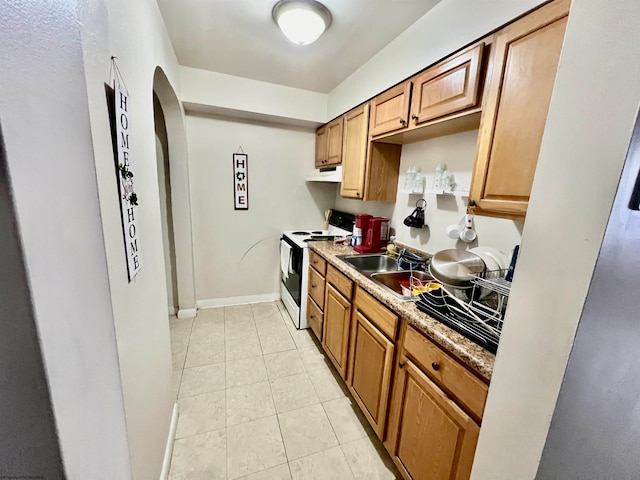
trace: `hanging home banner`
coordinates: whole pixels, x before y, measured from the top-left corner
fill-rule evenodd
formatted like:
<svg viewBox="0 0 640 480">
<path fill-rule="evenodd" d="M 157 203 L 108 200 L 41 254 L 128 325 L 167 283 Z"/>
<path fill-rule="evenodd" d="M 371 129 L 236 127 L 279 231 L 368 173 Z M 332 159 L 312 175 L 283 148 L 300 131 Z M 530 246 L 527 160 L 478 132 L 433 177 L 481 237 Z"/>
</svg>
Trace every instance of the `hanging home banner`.
<svg viewBox="0 0 640 480">
<path fill-rule="evenodd" d="M 121 209 L 121 216 L 124 236 L 129 283 L 133 280 L 141 268 L 140 248 L 138 224 L 138 214 L 137 210 L 138 200 L 134 187 L 134 177 L 131 164 L 130 145 L 131 106 L 128 93 L 122 90 L 120 86 L 116 86 L 114 98 L 115 142 L 119 197 Z"/>
<path fill-rule="evenodd" d="M 235 210 L 248 210 L 248 156 L 245 154 L 235 153 L 233 157 L 234 187 L 234 206 Z"/>
</svg>

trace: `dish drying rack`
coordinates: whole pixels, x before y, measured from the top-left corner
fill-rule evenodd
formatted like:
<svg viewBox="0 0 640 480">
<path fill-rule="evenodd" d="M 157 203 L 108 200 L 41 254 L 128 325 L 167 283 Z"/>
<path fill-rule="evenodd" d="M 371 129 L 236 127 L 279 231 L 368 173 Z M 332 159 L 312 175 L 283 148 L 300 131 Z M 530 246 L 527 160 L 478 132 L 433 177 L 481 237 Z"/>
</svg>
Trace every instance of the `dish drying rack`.
<svg viewBox="0 0 640 480">
<path fill-rule="evenodd" d="M 462 300 L 445 288 L 422 293 L 416 305 L 419 309 L 433 317 L 492 352 L 496 352 L 504 320 L 504 315 L 512 283 L 504 279 L 507 269 L 487 271 L 472 278 L 473 285 L 470 300 Z M 488 294 L 487 290 L 496 294 L 489 300 L 479 298 Z"/>
</svg>

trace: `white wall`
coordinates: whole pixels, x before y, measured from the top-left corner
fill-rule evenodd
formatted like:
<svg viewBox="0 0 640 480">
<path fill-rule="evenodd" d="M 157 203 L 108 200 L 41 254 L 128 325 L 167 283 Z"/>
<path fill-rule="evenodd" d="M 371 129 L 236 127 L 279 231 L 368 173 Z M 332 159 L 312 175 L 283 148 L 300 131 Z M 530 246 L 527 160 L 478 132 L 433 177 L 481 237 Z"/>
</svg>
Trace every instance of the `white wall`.
<svg viewBox="0 0 640 480">
<path fill-rule="evenodd" d="M 279 240 L 284 230 L 298 228 L 322 228 L 324 210 L 333 206 L 336 188 L 334 184 L 305 183 L 304 179 L 313 163 L 315 136 L 313 131 L 214 117 L 187 115 L 187 128 L 191 182 L 196 289 L 198 303 L 205 306 L 228 302 L 230 297 L 273 296 L 279 293 Z M 234 211 L 233 190 L 232 155 L 241 147 L 248 156 L 249 211 Z"/>
<path fill-rule="evenodd" d="M 475 216 L 474 225 L 478 235 L 475 241 L 469 244 L 448 238 L 445 230 L 448 225 L 458 223 L 466 212 L 466 203 L 469 197 L 458 197 L 438 195 L 427 193 L 423 196 L 398 192 L 395 203 L 367 202 L 345 199 L 337 195 L 336 208 L 354 213 L 364 213 L 392 218 L 391 225 L 398 241 L 432 254 L 444 249 L 454 248 L 467 249 L 479 246 L 490 246 L 498 248 L 508 255 L 516 244 L 520 244 L 523 222 L 487 217 Z M 432 187 L 435 168 L 438 163 L 446 164 L 448 172 L 454 174 L 455 183 L 468 190 L 476 154 L 477 130 L 465 132 L 431 139 L 411 144 L 403 145 L 400 165 L 399 190 L 404 186 L 405 174 L 408 168 L 414 166 L 419 167 L 426 176 L 427 189 Z M 409 228 L 403 224 L 404 218 L 412 213 L 420 197 L 427 201 L 425 212 L 425 220 L 428 227 L 421 229 Z"/>
<path fill-rule="evenodd" d="M 335 117 L 439 60 L 540 4 L 544 0 L 443 0 L 329 93 L 328 108 L 328 118 Z"/>
<path fill-rule="evenodd" d="M 8 164 L 35 318 L 66 475 L 70 479 L 95 478 L 127 479 L 131 476 L 124 405 L 104 243 L 89 120 L 80 28 L 76 2 L 63 0 L 22 2 L 19 8 L 6 2 L 0 7 L 0 40 L 3 50 L 0 60 L 0 110 Z M 36 430 L 40 427 L 25 424 L 22 428 Z"/>
<path fill-rule="evenodd" d="M 161 216 L 163 251 L 164 255 L 168 312 L 177 313 L 178 301 L 175 248 L 172 210 L 169 153 L 167 134 L 164 116 L 160 102 L 154 94 L 154 111 L 156 146 L 156 155 Z"/>
<path fill-rule="evenodd" d="M 266 118 L 271 122 L 292 122 L 304 126 L 319 126 L 327 121 L 327 94 L 315 92 L 238 77 L 226 74 L 181 66 L 180 70 L 181 80 L 181 99 L 190 110 L 198 110 L 216 114 L 223 114 L 239 116 L 248 114 L 255 118 Z"/>
<path fill-rule="evenodd" d="M 127 0 L 82 0 L 81 18 L 89 109 L 104 239 L 124 401 L 132 474 L 135 479 L 159 478 L 173 407 L 171 360 L 160 214 L 160 205 L 156 159 L 153 105 L 153 79 L 156 66 L 161 66 L 174 86 L 178 85 L 178 65 L 156 3 L 152 0 L 131 2 Z M 138 209 L 142 269 L 133 282 L 128 283 L 110 132 L 103 84 L 109 80 L 110 55 L 118 56 L 118 64 L 130 95 L 132 117 L 130 142 L 135 183 L 140 205 Z M 105 476 L 96 474 L 76 476 L 82 478 Z M 120 474 L 109 478 L 127 478 Z"/>
<path fill-rule="evenodd" d="M 535 477 L 586 294 L 599 250 L 640 102 L 640 30 L 636 27 L 640 14 L 640 4 L 634 0 L 603 2 L 596 0 L 573 0 L 555 87 L 533 187 L 522 243 L 522 248 L 502 337 L 497 356 L 480 436 L 472 478 L 484 480 L 530 479 Z"/>
</svg>

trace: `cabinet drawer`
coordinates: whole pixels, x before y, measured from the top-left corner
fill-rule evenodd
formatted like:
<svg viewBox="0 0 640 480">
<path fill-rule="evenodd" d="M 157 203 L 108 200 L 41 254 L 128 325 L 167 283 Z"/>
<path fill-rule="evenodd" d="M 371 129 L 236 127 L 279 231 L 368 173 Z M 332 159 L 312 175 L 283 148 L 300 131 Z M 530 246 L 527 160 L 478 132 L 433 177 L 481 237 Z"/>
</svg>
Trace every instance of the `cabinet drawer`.
<svg viewBox="0 0 640 480">
<path fill-rule="evenodd" d="M 488 386 L 450 356 L 412 327 L 408 326 L 406 330 L 403 345 L 406 353 L 418 363 L 424 372 L 449 394 L 453 396 L 460 405 L 479 421 L 482 417 L 487 394 Z"/>
<path fill-rule="evenodd" d="M 323 277 L 326 273 L 326 261 L 319 255 L 313 251 L 309 249 L 309 262 L 311 266 L 313 266 Z"/>
<path fill-rule="evenodd" d="M 336 268 L 331 265 L 327 265 L 326 281 L 331 284 L 348 300 L 352 299 L 352 294 L 353 282 L 347 277 L 343 274 L 339 272 Z"/>
<path fill-rule="evenodd" d="M 322 341 L 323 321 L 323 313 L 321 308 L 314 301 L 311 296 L 308 296 L 307 301 L 307 322 L 311 329 L 317 337 L 319 341 Z"/>
<path fill-rule="evenodd" d="M 377 300 L 359 287 L 356 290 L 355 299 L 354 301 L 357 309 L 362 312 L 365 316 L 391 340 L 395 340 L 398 326 L 398 316 L 394 313 L 385 307 Z"/>
<path fill-rule="evenodd" d="M 324 305 L 325 281 L 324 277 L 322 276 L 316 271 L 311 267 L 309 268 L 308 291 L 308 295 L 319 305 Z"/>
</svg>

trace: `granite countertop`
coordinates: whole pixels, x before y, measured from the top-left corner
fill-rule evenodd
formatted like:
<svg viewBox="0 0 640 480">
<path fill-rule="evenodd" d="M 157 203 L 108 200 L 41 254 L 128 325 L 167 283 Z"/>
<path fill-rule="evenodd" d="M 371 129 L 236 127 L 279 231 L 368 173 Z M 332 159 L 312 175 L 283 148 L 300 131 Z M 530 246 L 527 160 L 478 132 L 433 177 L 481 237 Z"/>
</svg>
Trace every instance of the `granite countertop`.
<svg viewBox="0 0 640 480">
<path fill-rule="evenodd" d="M 361 287 L 392 310 L 408 320 L 409 324 L 422 332 L 436 343 L 451 353 L 462 362 L 488 380 L 490 381 L 495 360 L 495 355 L 453 330 L 419 310 L 413 302 L 400 300 L 353 267 L 336 256 L 356 253 L 352 247 L 336 244 L 329 242 L 318 241 L 309 243 L 310 248 L 327 260 L 328 262 L 355 282 Z"/>
</svg>

